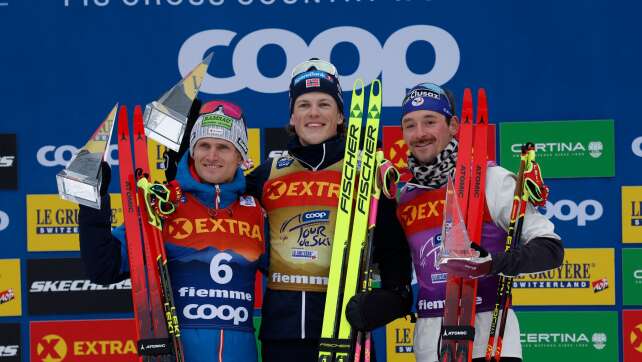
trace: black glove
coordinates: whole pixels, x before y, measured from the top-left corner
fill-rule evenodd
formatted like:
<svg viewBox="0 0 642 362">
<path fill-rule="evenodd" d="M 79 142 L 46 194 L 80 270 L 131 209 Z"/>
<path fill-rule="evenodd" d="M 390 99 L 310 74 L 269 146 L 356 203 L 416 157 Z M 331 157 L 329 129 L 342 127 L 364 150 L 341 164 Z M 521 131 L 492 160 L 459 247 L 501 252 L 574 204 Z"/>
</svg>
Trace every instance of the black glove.
<svg viewBox="0 0 642 362">
<path fill-rule="evenodd" d="M 101 178 L 100 196 L 103 196 L 107 194 L 109 186 L 111 179 L 111 169 L 108 163 L 104 161 L 102 161 L 100 167 L 100 172 L 99 174 Z"/>
<path fill-rule="evenodd" d="M 450 259 L 446 262 L 439 265 L 439 269 L 453 276 L 473 279 L 482 277 L 489 274 L 491 272 L 492 262 L 492 256 L 482 247 L 474 243 L 471 243 L 471 248 L 479 252 L 479 256 L 468 260 Z"/>
<path fill-rule="evenodd" d="M 348 302 L 346 308 L 346 318 L 353 328 L 360 331 L 369 331 L 386 324 L 398 318 L 405 316 L 410 312 L 412 301 L 412 293 L 409 287 L 407 286 L 395 290 L 383 289 L 374 289 L 369 292 L 355 294 Z"/>
</svg>

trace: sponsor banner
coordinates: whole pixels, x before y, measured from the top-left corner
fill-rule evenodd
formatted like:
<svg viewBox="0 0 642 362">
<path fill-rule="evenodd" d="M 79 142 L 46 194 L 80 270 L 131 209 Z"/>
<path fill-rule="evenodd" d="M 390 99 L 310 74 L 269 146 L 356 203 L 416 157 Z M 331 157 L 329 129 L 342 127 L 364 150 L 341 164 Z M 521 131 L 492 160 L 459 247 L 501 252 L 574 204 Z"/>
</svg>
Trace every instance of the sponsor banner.
<svg viewBox="0 0 642 362">
<path fill-rule="evenodd" d="M 515 278 L 513 282 L 513 304 L 517 306 L 536 305 L 615 305 L 615 295 L 614 250 L 610 248 L 565 248 L 564 263 L 558 268 L 545 272 L 523 275 Z"/>
<path fill-rule="evenodd" d="M 403 139 L 402 131 L 400 126 L 383 126 L 383 149 L 386 159 L 390 160 L 393 164 L 401 173 L 401 180 L 404 181 L 410 180 L 412 176 L 407 168 L 408 167 L 407 160 L 409 152 L 408 148 Z M 488 160 L 496 160 L 496 153 L 495 140 L 496 128 L 495 124 L 489 124 L 488 135 L 489 135 L 488 150 Z"/>
<path fill-rule="evenodd" d="M 16 190 L 18 187 L 18 170 L 17 147 L 16 134 L 0 134 L 0 189 L 9 189 Z"/>
<path fill-rule="evenodd" d="M 129 361 L 134 362 L 138 361 L 136 341 L 135 322 L 130 319 L 115 319 L 111 320 L 91 320 L 30 322 L 30 362 L 105 362 L 112 361 L 125 362 Z"/>
<path fill-rule="evenodd" d="M 557 121 L 535 122 L 505 122 L 500 124 L 500 159 L 505 166 L 514 172 L 518 170 L 519 164 L 520 145 L 525 141 L 525 137 L 536 145 L 537 160 L 541 165 L 545 178 L 601 177 L 611 177 L 615 175 L 614 158 L 614 120 L 592 120 L 590 121 Z"/>
<path fill-rule="evenodd" d="M 622 186 L 621 190 L 622 196 L 621 213 L 622 211 L 622 243 L 642 243 L 642 186 Z"/>
<path fill-rule="evenodd" d="M 633 305 L 642 306 L 642 249 L 638 248 L 634 249 L 622 249 L 622 277 L 623 299 L 623 305 Z"/>
<path fill-rule="evenodd" d="M 100 285 L 90 282 L 86 275 L 80 259 L 34 259 L 27 261 L 28 310 L 31 315 L 125 312 L 132 312 L 131 289 L 131 279 L 108 285 Z"/>
<path fill-rule="evenodd" d="M 21 361 L 21 341 L 20 324 L 16 323 L 2 323 L 0 326 L 0 362 L 17 362 Z"/>
<path fill-rule="evenodd" d="M 622 325 L 623 352 L 624 362 L 635 362 L 642 361 L 642 310 L 624 310 L 622 313 L 623 327 Z"/>
<path fill-rule="evenodd" d="M 8 227 L 10 223 L 10 218 L 8 214 L 5 211 L 1 210 L 0 211 L 0 231 L 3 231 L 8 228 Z"/>
<path fill-rule="evenodd" d="M 245 172 L 246 174 L 250 172 L 260 164 L 262 160 L 261 155 L 260 129 L 256 128 L 248 128 L 248 134 L 249 152 L 248 154 L 250 159 L 253 161 L 254 165 L 251 169 L 249 169 Z"/>
<path fill-rule="evenodd" d="M 642 157 L 642 136 L 641 136 L 634 138 L 631 145 L 631 149 L 633 154 L 638 157 Z"/>
<path fill-rule="evenodd" d="M 520 325 L 520 337 L 524 361 L 580 361 L 593 362 L 617 361 L 619 356 L 618 325 L 618 313 L 614 311 L 604 312 L 580 312 L 561 311 L 557 312 L 517 312 Z"/>
<path fill-rule="evenodd" d="M 27 195 L 27 251 L 79 251 L 78 226 L 78 216 L 79 208 L 77 204 L 63 200 L 56 194 L 47 195 Z M 122 201 L 119 194 L 110 194 L 112 214 L 112 228 L 123 223 Z"/>
<path fill-rule="evenodd" d="M 265 135 L 264 146 L 264 152 L 265 158 L 276 158 L 282 155 L 285 150 L 287 150 L 287 145 L 290 138 L 291 137 L 288 132 L 285 128 L 264 128 Z"/>
<path fill-rule="evenodd" d="M 20 260 L 18 259 L 0 259 L 0 316 L 18 316 L 22 315 L 21 281 Z"/>
<path fill-rule="evenodd" d="M 413 346 L 414 346 L 413 338 L 414 334 L 414 324 L 404 318 L 399 318 L 386 325 L 386 361 L 391 362 L 414 362 L 415 358 Z"/>
</svg>

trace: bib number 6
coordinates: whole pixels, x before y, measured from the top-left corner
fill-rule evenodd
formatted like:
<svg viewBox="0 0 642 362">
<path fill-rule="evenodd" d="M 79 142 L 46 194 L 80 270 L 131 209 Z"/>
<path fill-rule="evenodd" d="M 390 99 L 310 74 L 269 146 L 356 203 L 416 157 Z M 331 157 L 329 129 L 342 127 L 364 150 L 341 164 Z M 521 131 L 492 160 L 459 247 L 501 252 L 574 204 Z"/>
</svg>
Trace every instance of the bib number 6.
<svg viewBox="0 0 642 362">
<path fill-rule="evenodd" d="M 224 262 L 229 262 L 232 258 L 231 254 L 225 253 L 220 253 L 213 257 L 210 263 L 210 276 L 216 283 L 221 284 L 226 284 L 232 280 L 233 274 L 232 268 Z"/>
</svg>

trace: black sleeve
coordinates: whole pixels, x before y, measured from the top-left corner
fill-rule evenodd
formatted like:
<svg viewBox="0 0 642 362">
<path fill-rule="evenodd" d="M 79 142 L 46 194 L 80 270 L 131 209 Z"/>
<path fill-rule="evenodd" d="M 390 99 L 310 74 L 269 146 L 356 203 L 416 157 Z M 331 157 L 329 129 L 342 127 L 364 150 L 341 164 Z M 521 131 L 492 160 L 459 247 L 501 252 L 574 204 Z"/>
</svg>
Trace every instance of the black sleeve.
<svg viewBox="0 0 642 362">
<path fill-rule="evenodd" d="M 92 282 L 105 285 L 114 283 L 126 279 L 129 275 L 120 273 L 121 257 L 121 242 L 111 234 L 111 209 L 109 195 L 104 195 L 101 200 L 101 209 L 99 210 L 80 205 L 79 216 L 79 233 L 81 257 L 85 268 L 86 275 Z"/>
<path fill-rule="evenodd" d="M 263 186 L 269 176 L 269 173 L 272 166 L 272 158 L 269 158 L 262 163 L 246 176 L 246 193 L 255 197 L 256 197 L 260 202 L 262 198 Z"/>
<path fill-rule="evenodd" d="M 412 262 L 409 247 L 403 231 L 395 213 L 396 203 L 382 195 L 379 201 L 373 248 L 373 261 L 378 264 L 382 281 L 382 287 L 388 289 L 396 289 L 410 285 L 412 276 Z"/>
<path fill-rule="evenodd" d="M 553 238 L 541 237 L 531 239 L 528 243 L 517 246 L 508 252 L 503 252 L 492 255 L 492 274 L 500 274 L 508 276 L 515 276 L 520 274 L 533 273 L 557 268 L 562 264 L 564 255 L 564 249 L 561 240 Z"/>
</svg>

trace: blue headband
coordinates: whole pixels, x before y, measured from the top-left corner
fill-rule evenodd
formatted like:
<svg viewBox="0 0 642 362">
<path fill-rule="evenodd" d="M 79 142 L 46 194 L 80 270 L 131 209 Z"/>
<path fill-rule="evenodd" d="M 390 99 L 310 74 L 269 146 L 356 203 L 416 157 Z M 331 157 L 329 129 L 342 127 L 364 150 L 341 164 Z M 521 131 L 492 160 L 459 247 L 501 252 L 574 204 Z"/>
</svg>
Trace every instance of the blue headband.
<svg viewBox="0 0 642 362">
<path fill-rule="evenodd" d="M 444 90 L 435 84 L 429 83 L 422 83 L 412 88 L 406 95 L 402 103 L 402 117 L 411 112 L 419 110 L 425 110 L 434 111 L 443 115 L 448 118 L 453 116 L 452 107 Z"/>
</svg>

